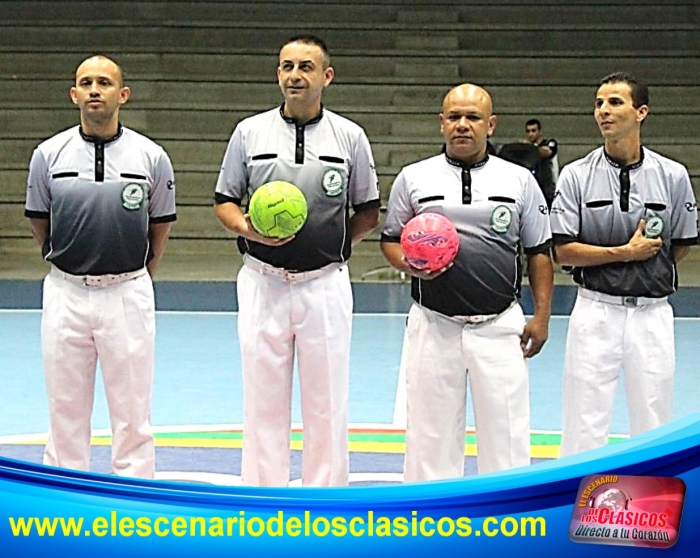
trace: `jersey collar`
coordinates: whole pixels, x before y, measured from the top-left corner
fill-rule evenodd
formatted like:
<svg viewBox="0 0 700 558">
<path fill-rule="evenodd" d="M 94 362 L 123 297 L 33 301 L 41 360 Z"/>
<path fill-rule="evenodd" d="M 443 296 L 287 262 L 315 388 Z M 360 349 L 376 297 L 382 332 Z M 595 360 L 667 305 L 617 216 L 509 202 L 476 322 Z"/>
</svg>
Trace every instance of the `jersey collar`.
<svg viewBox="0 0 700 558">
<path fill-rule="evenodd" d="M 474 164 L 469 164 L 465 162 L 454 159 L 449 156 L 446 151 L 444 153 L 446 161 L 451 165 L 459 168 L 466 169 L 474 169 L 482 167 L 488 162 L 489 158 L 489 154 L 487 152 L 484 158 L 480 161 Z"/>
<path fill-rule="evenodd" d="M 321 107 L 318 115 L 314 117 L 310 120 L 304 123 L 303 126 L 315 124 L 319 122 L 322 118 L 324 114 L 324 107 L 321 103 Z M 285 122 L 292 124 L 298 125 L 297 121 L 293 118 L 289 117 L 284 114 L 284 102 L 279 109 L 280 115 Z"/>
<path fill-rule="evenodd" d="M 79 132 L 82 139 L 88 142 L 96 144 L 107 144 L 115 141 L 120 138 L 123 132 L 123 126 L 119 122 L 117 133 L 113 137 L 106 139 L 95 138 L 84 133 L 81 126 L 79 126 Z"/>
<path fill-rule="evenodd" d="M 614 167 L 618 169 L 630 170 L 634 170 L 642 166 L 644 159 L 644 150 L 643 146 L 640 146 L 640 160 L 630 165 L 623 165 L 611 157 L 603 147 L 604 155 L 608 163 Z"/>
<path fill-rule="evenodd" d="M 640 160 L 630 165 L 622 165 L 616 161 L 603 149 L 604 154 L 607 161 L 610 165 L 619 170 L 620 188 L 620 207 L 621 211 L 625 212 L 629 211 L 629 200 L 631 188 L 630 171 L 641 167 L 644 159 L 644 150 L 642 146 L 640 146 Z"/>
</svg>

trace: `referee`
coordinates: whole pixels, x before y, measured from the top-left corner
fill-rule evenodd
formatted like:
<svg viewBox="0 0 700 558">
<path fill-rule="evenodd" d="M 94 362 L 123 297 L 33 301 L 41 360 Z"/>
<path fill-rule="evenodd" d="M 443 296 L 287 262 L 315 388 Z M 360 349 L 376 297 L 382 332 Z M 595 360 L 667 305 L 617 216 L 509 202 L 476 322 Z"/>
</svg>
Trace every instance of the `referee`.
<svg viewBox="0 0 700 558">
<path fill-rule="evenodd" d="M 238 246 L 245 259 L 237 279 L 239 337 L 244 385 L 244 432 L 242 466 L 242 483 L 260 486 L 287 486 L 289 479 L 292 381 L 295 356 L 298 364 L 304 437 L 302 481 L 305 486 L 339 486 L 348 484 L 349 468 L 347 429 L 349 366 L 353 300 L 347 265 L 352 245 L 363 239 L 378 223 L 380 205 L 377 178 L 369 142 L 361 126 L 326 109 L 321 102 L 322 93 L 334 76 L 327 47 L 320 38 L 309 35 L 287 39 L 279 52 L 278 81 L 285 102 L 278 107 L 245 119 L 236 126 L 226 150 L 215 193 L 215 214 L 226 228 L 238 234 Z M 261 185 L 274 180 L 288 181 L 301 188 L 308 202 L 308 215 L 305 226 L 289 239 L 267 239 L 256 232 L 241 204 Z"/>
<path fill-rule="evenodd" d="M 119 124 L 119 108 L 130 99 L 130 89 L 124 85 L 121 67 L 105 56 L 93 56 L 80 63 L 69 95 L 80 111 L 80 125 L 59 133 L 36 147 L 30 162 L 25 213 L 30 220 L 32 232 L 51 268 L 43 284 L 42 347 L 51 425 L 43 463 L 64 468 L 89 470 L 90 456 L 91 419 L 97 360 L 102 370 L 112 429 L 112 468 L 115 475 L 148 478 L 154 477 L 154 448 L 150 425 L 150 408 L 154 363 L 155 310 L 151 278 L 165 250 L 171 223 L 176 218 L 173 168 L 165 151 L 149 139 Z"/>
<path fill-rule="evenodd" d="M 641 128 L 649 113 L 648 87 L 627 73 L 614 73 L 603 78 L 596 94 L 594 114 L 605 144 L 562 170 L 551 212 L 551 223 L 557 258 L 561 264 L 574 266 L 574 280 L 579 286 L 577 299 L 570 319 L 566 347 L 563 401 L 563 433 L 561 456 L 569 455 L 606 445 L 618 376 L 623 370 L 631 434 L 636 435 L 667 423 L 671 416 L 675 360 L 673 311 L 666 298 L 678 288 L 677 264 L 697 241 L 697 209 L 688 173 L 684 166 L 641 145 Z"/>
<path fill-rule="evenodd" d="M 439 120 L 446 147 L 444 153 L 404 167 L 392 186 L 380 248 L 391 265 L 412 276 L 411 293 L 414 303 L 410 309 L 404 341 L 407 387 L 407 430 L 404 480 L 410 482 L 455 478 L 463 475 L 467 385 L 469 379 L 478 439 L 478 469 L 481 474 L 530 464 L 528 359 L 538 354 L 547 340 L 553 275 L 550 256 L 551 236 L 546 201 L 531 171 L 487 153 L 487 142 L 497 123 L 489 93 L 477 85 L 463 84 L 450 90 L 444 98 Z M 406 262 L 399 242 L 404 225 L 416 215 L 428 212 L 442 213 L 454 223 L 461 241 L 454 265 L 438 272 L 420 271 Z M 535 310 L 527 324 L 518 300 L 521 275 L 518 253 L 521 243 L 528 259 Z"/>
</svg>

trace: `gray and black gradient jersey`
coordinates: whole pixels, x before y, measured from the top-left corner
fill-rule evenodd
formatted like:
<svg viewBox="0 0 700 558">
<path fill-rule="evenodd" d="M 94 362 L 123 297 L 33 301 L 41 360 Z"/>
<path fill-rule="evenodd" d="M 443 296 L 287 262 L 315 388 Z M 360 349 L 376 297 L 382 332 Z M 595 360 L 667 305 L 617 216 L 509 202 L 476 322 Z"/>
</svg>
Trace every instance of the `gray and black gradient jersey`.
<svg viewBox="0 0 700 558">
<path fill-rule="evenodd" d="M 306 271 L 320 268 L 334 262 L 345 262 L 351 255 L 351 235 L 349 226 L 350 210 L 359 211 L 380 206 L 377 176 L 369 142 L 362 128 L 353 122 L 330 111 L 323 109 L 318 117 L 301 126 L 283 116 L 281 108 L 276 108 L 243 120 L 235 128 L 226 151 L 216 187 L 215 203 L 231 202 L 241 206 L 260 185 L 277 180 L 291 182 L 301 189 L 307 200 L 308 216 L 305 224 L 292 241 L 280 247 L 270 247 L 238 237 L 239 250 L 276 267 L 297 271 Z"/>
<path fill-rule="evenodd" d="M 604 148 L 600 147 L 581 159 L 571 163 L 562 169 L 551 211 L 551 224 L 555 243 L 579 242 L 597 246 L 609 247 L 625 245 L 631 238 L 641 219 L 646 219 L 645 235 L 662 238 L 662 249 L 650 259 L 643 261 L 613 263 L 599 266 L 575 268 L 574 279 L 577 284 L 592 290 L 613 295 L 659 298 L 677 291 L 678 283 L 676 267 L 672 257 L 672 245 L 693 245 L 697 243 L 697 207 L 688 173 L 683 165 L 645 148 L 641 150 L 642 157 L 639 162 L 627 167 L 620 166 L 605 153 Z"/>
<path fill-rule="evenodd" d="M 452 268 L 430 281 L 412 278 L 412 298 L 423 306 L 448 316 L 496 314 L 504 311 L 518 297 L 520 285 L 519 244 L 527 254 L 547 253 L 552 242 L 545 199 L 533 175 L 527 169 L 493 156 L 470 168 L 471 182 L 471 201 L 465 204 L 461 166 L 442 154 L 408 166 L 401 171 L 392 186 L 382 238 L 386 242 L 399 242 L 403 227 L 414 216 L 428 212 L 442 213 L 453 222 L 460 236 L 460 247 Z"/>
<path fill-rule="evenodd" d="M 50 233 L 43 250 L 45 259 L 67 273 L 78 275 L 119 274 L 143 268 L 152 256 L 148 230 L 150 224 L 176 221 L 174 174 L 170 160 L 163 149 L 148 138 L 121 126 L 117 135 L 110 140 L 100 141 L 83 135 L 77 125 L 43 142 L 35 149 L 30 163 L 25 210 L 26 217 L 50 220 Z"/>
</svg>

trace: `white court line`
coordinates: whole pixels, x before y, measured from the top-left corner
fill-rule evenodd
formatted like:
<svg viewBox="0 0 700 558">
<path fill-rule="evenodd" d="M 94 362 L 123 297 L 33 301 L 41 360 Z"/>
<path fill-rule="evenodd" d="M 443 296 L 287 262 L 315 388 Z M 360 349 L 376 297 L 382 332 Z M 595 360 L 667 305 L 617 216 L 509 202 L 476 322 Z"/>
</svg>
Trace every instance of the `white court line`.
<svg viewBox="0 0 700 558">
<path fill-rule="evenodd" d="M 223 311 L 185 311 L 163 310 L 157 310 L 155 314 L 170 315 L 216 316 L 235 316 L 239 312 Z M 405 313 L 390 313 L 376 312 L 374 313 L 354 313 L 353 316 L 354 319 L 366 317 L 405 317 L 409 314 Z M 41 313 L 42 309 L 4 309 L 0 308 L 0 314 L 35 313 Z M 675 316 L 673 320 L 682 321 L 700 321 L 700 317 L 681 317 Z M 571 317 L 568 315 L 551 315 L 550 320 L 567 320 Z M 526 318 L 531 318 L 533 315 L 525 314 Z"/>
</svg>

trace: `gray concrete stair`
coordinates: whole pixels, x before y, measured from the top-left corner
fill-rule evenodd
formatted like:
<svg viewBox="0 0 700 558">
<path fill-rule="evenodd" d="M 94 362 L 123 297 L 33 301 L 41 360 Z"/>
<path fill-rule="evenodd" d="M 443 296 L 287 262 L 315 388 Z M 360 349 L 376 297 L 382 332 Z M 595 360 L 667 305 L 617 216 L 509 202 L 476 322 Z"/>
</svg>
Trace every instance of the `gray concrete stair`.
<svg viewBox="0 0 700 558">
<path fill-rule="evenodd" d="M 291 34 L 313 32 L 327 39 L 337 77 L 323 98 L 327 107 L 356 121 L 366 129 L 373 147 L 384 202 L 394 178 L 403 166 L 438 152 L 442 144 L 436 117 L 445 91 L 466 80 L 486 86 L 491 91 L 499 121 L 494 141 L 499 144 L 521 139 L 526 119 L 540 117 L 547 135 L 559 139 L 561 164 L 584 155 L 601 142 L 592 116 L 595 87 L 602 75 L 621 69 L 635 73 L 651 85 L 651 115 L 642 132 L 646 145 L 688 165 L 697 190 L 700 171 L 700 3 L 688 0 L 611 0 L 605 3 L 586 0 L 502 0 L 498 1 L 354 0 L 260 1 L 90 1 L 0 1 L 0 278 L 40 278 L 46 271 L 23 214 L 27 165 L 37 142 L 77 123 L 79 114 L 67 97 L 77 63 L 95 51 L 114 56 L 122 65 L 134 95 L 123 111 L 123 122 L 164 145 L 176 168 L 179 217 L 161 271 L 167 278 L 190 280 L 233 279 L 240 263 L 231 235 L 218 224 L 212 212 L 212 195 L 226 143 L 238 120 L 281 103 L 275 75 L 278 45 Z M 350 272 L 356 281 L 386 267 L 378 247 L 378 230 L 356 250 Z"/>
</svg>

